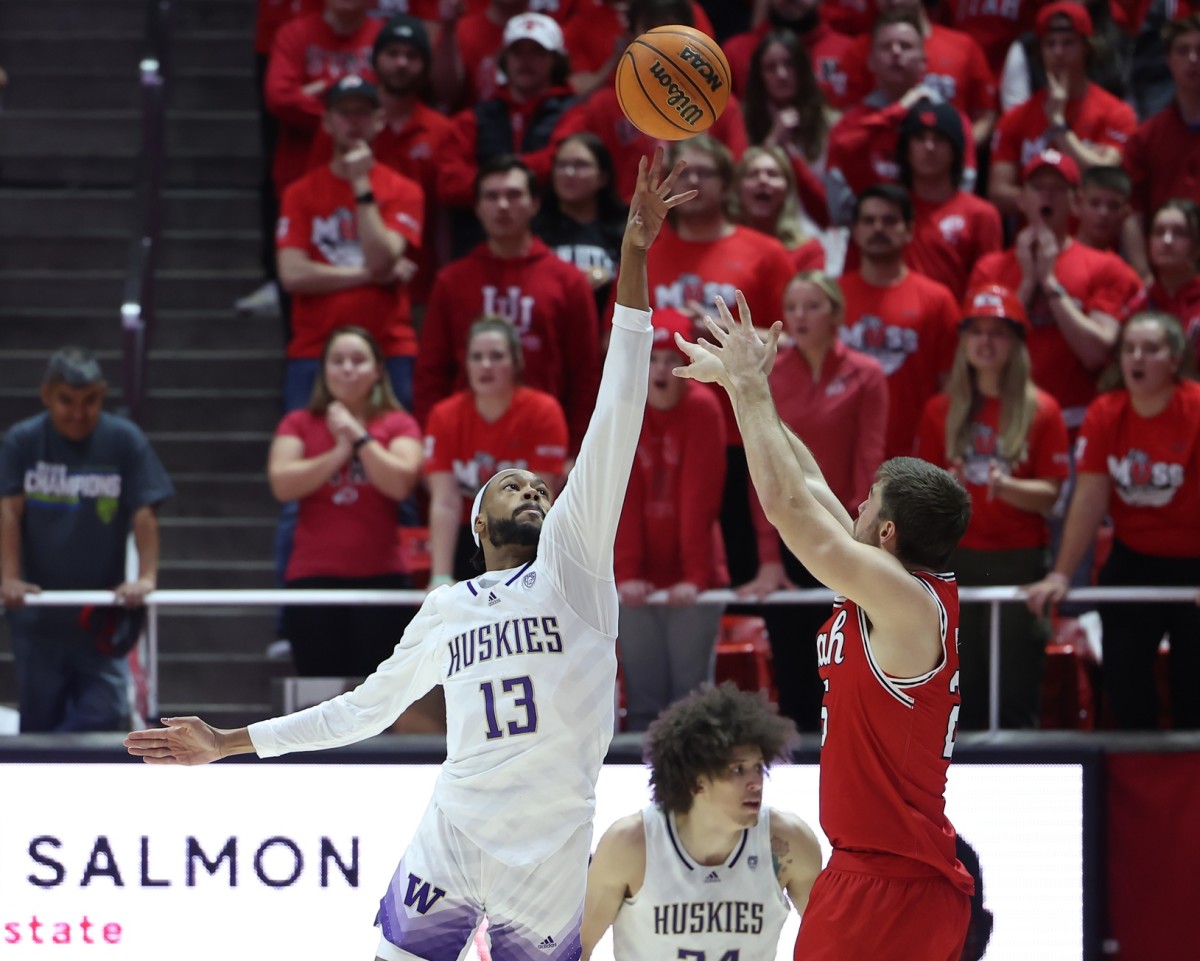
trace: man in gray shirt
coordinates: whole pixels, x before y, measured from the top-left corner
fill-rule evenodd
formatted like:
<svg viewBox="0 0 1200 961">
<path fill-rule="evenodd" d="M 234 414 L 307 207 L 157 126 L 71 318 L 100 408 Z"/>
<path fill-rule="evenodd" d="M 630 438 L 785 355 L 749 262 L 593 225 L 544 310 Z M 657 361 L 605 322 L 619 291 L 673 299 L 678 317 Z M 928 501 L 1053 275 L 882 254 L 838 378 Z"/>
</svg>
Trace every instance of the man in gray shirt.
<svg viewBox="0 0 1200 961">
<path fill-rule="evenodd" d="M 126 656 L 137 631 L 128 609 L 140 607 L 156 583 L 159 549 L 156 507 L 174 493 L 170 480 L 143 433 L 132 422 L 101 411 L 107 383 L 92 353 L 78 348 L 65 348 L 52 355 L 40 390 L 46 411 L 12 426 L 0 445 L 0 594 L 8 611 L 15 656 L 21 732 L 124 730 L 129 720 L 129 671 Z M 114 590 L 113 608 L 25 607 L 25 596 L 45 590 Z M 132 529 L 140 564 L 137 579 L 125 581 L 126 540 Z"/>
</svg>

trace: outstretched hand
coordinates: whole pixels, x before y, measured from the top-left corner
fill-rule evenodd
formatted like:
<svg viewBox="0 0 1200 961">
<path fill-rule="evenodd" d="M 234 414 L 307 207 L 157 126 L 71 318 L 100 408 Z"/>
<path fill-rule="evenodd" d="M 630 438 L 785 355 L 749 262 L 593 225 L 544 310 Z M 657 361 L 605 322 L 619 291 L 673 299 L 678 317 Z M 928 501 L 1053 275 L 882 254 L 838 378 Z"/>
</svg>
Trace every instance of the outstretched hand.
<svg viewBox="0 0 1200 961">
<path fill-rule="evenodd" d="M 776 321 L 767 332 L 765 341 L 754 327 L 747 302 L 739 289 L 736 293 L 738 316 L 736 321 L 723 299 L 719 297 L 715 300 L 719 315 L 718 320 L 706 315 L 704 322 L 716 343 L 701 337 L 694 345 L 676 334 L 676 343 L 689 359 L 689 365 L 672 370 L 675 375 L 708 383 L 718 383 L 732 393 L 739 378 L 751 376 L 765 376 L 772 368 L 783 323 Z"/>
<path fill-rule="evenodd" d="M 220 759 L 222 755 L 219 748 L 219 731 L 197 717 L 162 718 L 163 728 L 131 732 L 122 742 L 130 754 L 141 757 L 147 764 L 197 765 L 206 764 Z"/>
<path fill-rule="evenodd" d="M 698 192 L 694 189 L 672 195 L 675 184 L 685 166 L 683 161 L 677 162 L 669 173 L 663 178 L 664 150 L 658 146 L 650 163 L 644 156 L 640 159 L 635 190 L 630 205 L 624 241 L 639 249 L 647 250 L 656 238 L 669 210 L 693 198 Z"/>
</svg>

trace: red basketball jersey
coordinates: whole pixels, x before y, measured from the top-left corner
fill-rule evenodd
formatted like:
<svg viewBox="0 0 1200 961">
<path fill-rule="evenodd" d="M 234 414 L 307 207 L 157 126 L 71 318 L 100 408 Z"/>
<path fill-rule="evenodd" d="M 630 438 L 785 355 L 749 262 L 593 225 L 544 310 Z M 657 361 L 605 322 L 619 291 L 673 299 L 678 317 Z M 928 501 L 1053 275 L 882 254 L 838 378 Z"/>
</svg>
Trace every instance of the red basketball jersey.
<svg viewBox="0 0 1200 961">
<path fill-rule="evenodd" d="M 839 597 L 817 640 L 819 672 L 824 684 L 820 789 L 820 822 L 834 849 L 887 854 L 913 859 L 936 869 L 969 895 L 973 890 L 973 881 L 955 855 L 955 830 L 944 813 L 946 776 L 954 744 L 960 703 L 958 643 L 959 608 L 957 586 L 953 574 L 912 573 L 929 592 L 939 607 L 943 656 L 936 668 L 919 677 L 904 679 L 889 677 L 873 659 L 868 617 L 856 603 Z"/>
</svg>

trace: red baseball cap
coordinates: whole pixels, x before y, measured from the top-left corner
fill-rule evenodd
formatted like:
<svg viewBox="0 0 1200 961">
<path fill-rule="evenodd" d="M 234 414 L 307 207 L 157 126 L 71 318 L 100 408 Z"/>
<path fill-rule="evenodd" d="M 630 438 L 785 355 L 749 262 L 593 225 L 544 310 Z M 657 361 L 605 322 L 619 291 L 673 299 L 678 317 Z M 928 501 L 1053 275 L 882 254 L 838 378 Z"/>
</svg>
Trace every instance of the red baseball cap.
<svg viewBox="0 0 1200 961">
<path fill-rule="evenodd" d="M 673 308 L 656 308 L 652 315 L 653 338 L 652 350 L 670 349 L 676 351 L 682 357 L 687 358 L 675 341 L 674 334 L 679 333 L 685 341 L 693 342 L 695 338 L 695 327 L 690 317 Z"/>
<path fill-rule="evenodd" d="M 1002 285 L 993 283 L 979 286 L 970 291 L 963 303 L 960 330 L 972 319 L 979 317 L 990 317 L 1008 320 L 1023 340 L 1027 339 L 1031 326 L 1024 305 L 1012 290 Z"/>
<path fill-rule="evenodd" d="M 1047 167 L 1056 170 L 1072 187 L 1078 187 L 1082 181 L 1079 169 L 1076 163 L 1072 158 L 1053 148 L 1047 148 L 1027 162 L 1022 171 L 1022 180 L 1026 181 L 1037 171 Z"/>
<path fill-rule="evenodd" d="M 1070 30 L 1086 38 L 1093 36 L 1093 22 L 1084 4 L 1063 0 L 1045 5 L 1039 12 L 1035 22 L 1035 34 L 1039 39 L 1054 30 Z"/>
</svg>

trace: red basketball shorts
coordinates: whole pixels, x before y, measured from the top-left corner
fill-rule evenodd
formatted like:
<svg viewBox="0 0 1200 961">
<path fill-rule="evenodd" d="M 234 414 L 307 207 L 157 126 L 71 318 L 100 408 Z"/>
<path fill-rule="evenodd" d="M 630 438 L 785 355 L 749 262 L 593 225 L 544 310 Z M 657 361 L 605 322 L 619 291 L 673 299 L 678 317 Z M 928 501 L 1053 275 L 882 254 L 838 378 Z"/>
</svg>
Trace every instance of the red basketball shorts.
<svg viewBox="0 0 1200 961">
<path fill-rule="evenodd" d="M 969 896 L 936 870 L 906 859 L 857 855 L 837 850 L 814 884 L 795 945 L 793 961 L 959 961 L 970 917 Z"/>
</svg>

